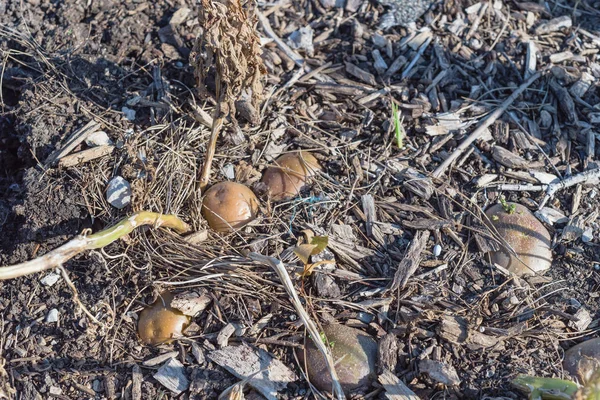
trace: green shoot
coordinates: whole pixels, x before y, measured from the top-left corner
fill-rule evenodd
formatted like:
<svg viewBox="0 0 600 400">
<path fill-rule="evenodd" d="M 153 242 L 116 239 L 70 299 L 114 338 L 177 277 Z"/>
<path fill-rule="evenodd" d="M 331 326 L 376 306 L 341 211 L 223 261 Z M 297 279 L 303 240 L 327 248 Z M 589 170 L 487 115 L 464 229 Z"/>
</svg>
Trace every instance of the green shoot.
<svg viewBox="0 0 600 400">
<path fill-rule="evenodd" d="M 505 212 L 506 212 L 509 214 L 513 214 L 516 210 L 516 205 L 512 203 L 508 203 L 505 198 L 504 196 L 501 196 L 499 200 Z"/>
<path fill-rule="evenodd" d="M 396 141 L 398 148 L 401 149 L 403 148 L 403 140 L 406 134 L 402 124 L 403 124 L 404 118 L 400 118 L 400 114 L 396 103 L 392 101 L 392 112 Z"/>
<path fill-rule="evenodd" d="M 320 332 L 320 336 L 321 340 L 324 344 L 328 346 L 332 349 L 334 348 L 335 343 L 332 341 L 328 341 L 328 340 L 324 332 Z"/>
</svg>

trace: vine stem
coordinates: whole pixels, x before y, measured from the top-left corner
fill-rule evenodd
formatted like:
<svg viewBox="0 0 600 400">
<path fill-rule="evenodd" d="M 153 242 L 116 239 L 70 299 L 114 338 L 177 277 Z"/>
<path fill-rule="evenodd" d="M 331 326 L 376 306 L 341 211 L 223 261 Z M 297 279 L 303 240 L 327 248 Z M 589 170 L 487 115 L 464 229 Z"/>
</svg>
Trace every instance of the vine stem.
<svg viewBox="0 0 600 400">
<path fill-rule="evenodd" d="M 131 216 L 124 219 L 115 225 L 104 230 L 88 236 L 84 234 L 79 235 L 63 245 L 42 256 L 29 261 L 10 266 L 0 267 L 0 280 L 6 280 L 24 276 L 43 271 L 60 267 L 67 261 L 79 254 L 87 250 L 91 250 L 101 248 L 115 241 L 132 232 L 135 228 L 140 226 L 151 225 L 156 228 L 161 227 L 165 227 L 170 228 L 181 234 L 189 232 L 191 229 L 187 224 L 175 215 L 166 215 L 158 213 L 145 211 L 135 213 Z"/>
</svg>

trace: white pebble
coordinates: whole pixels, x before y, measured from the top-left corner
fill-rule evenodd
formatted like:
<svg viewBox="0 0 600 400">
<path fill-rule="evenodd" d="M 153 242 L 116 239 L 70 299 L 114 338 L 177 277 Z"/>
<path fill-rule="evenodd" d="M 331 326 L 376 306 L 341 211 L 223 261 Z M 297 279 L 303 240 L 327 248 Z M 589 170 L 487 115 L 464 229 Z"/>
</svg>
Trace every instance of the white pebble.
<svg viewBox="0 0 600 400">
<path fill-rule="evenodd" d="M 592 228 L 587 228 L 583 233 L 581 238 L 584 243 L 588 243 L 592 241 L 593 239 L 593 232 Z"/>
<path fill-rule="evenodd" d="M 87 138 L 86 138 L 85 142 L 89 147 L 93 147 L 107 145 L 112 145 L 113 143 L 106 132 L 102 131 L 98 131 L 93 133 Z"/>
<path fill-rule="evenodd" d="M 589 197 L 590 199 L 594 199 L 597 195 L 597 191 L 593 189 L 589 192 Z"/>
<path fill-rule="evenodd" d="M 123 208 L 129 204 L 131 200 L 131 188 L 129 182 L 120 176 L 117 176 L 110 180 L 107 186 L 106 198 L 109 203 L 113 206 L 119 209 Z"/>
<path fill-rule="evenodd" d="M 135 121 L 136 111 L 127 107 L 122 107 L 122 111 L 126 119 L 130 121 Z"/>
<path fill-rule="evenodd" d="M 53 272 L 52 272 L 43 277 L 40 281 L 43 285 L 50 287 L 54 285 L 60 278 L 60 274 Z"/>
<path fill-rule="evenodd" d="M 51 323 L 58 322 L 59 318 L 59 313 L 57 309 L 51 309 L 48 313 L 46 317 L 46 321 L 47 323 Z"/>
<path fill-rule="evenodd" d="M 441 255 L 442 249 L 441 245 L 437 244 L 436 244 L 433 249 L 433 253 L 435 257 L 439 257 Z"/>
</svg>

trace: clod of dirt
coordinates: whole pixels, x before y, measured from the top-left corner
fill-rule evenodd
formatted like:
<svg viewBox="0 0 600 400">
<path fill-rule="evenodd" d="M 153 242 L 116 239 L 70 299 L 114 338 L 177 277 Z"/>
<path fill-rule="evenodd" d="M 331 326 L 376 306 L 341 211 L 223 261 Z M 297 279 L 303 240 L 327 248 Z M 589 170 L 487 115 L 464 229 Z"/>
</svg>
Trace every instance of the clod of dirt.
<svg viewBox="0 0 600 400">
<path fill-rule="evenodd" d="M 583 385 L 590 381 L 595 371 L 600 371 L 600 338 L 594 338 L 581 343 L 573 347 L 566 351 L 563 363 L 564 369 L 568 371 L 572 377 L 576 377 Z"/>
<path fill-rule="evenodd" d="M 264 173 L 261 181 L 266 184 L 273 200 L 280 201 L 289 199 L 298 195 L 300 191 L 308 179 L 315 175 L 321 168 L 316 158 L 310 153 L 305 150 L 296 152 L 285 154 L 276 159 L 273 166 L 267 168 Z"/>
<path fill-rule="evenodd" d="M 551 238 L 549 232 L 539 220 L 525 207 L 520 204 L 508 203 L 503 205 L 499 204 L 490 207 L 485 213 L 501 238 L 517 253 L 516 257 L 502 242 L 500 250 L 489 253 L 490 261 L 503 267 L 514 273 L 518 276 L 531 275 L 542 272 L 550 268 L 552 263 Z"/>
<path fill-rule="evenodd" d="M 169 342 L 174 338 L 182 336 L 182 331 L 186 328 L 189 323 L 189 318 L 170 305 L 175 295 L 169 292 L 165 292 L 160 295 L 156 301 L 141 312 L 138 324 L 138 333 L 142 341 L 147 344 L 156 345 Z"/>
<path fill-rule="evenodd" d="M 346 393 L 368 385 L 376 372 L 376 367 L 378 348 L 376 341 L 363 331 L 340 324 L 331 324 L 323 326 L 323 337 L 315 340 L 323 340 L 331 349 L 336 371 L 342 388 Z M 324 358 L 313 342 L 314 338 L 307 338 L 304 352 L 298 352 L 301 366 L 306 369 L 311 383 L 321 391 L 330 393 L 332 388 L 332 381 Z"/>
<path fill-rule="evenodd" d="M 202 212 L 210 227 L 217 232 L 231 232 L 241 228 L 256 218 L 258 211 L 258 200 L 252 191 L 247 187 L 241 184 L 232 182 L 222 182 L 213 186 L 207 191 L 203 201 Z"/>
</svg>

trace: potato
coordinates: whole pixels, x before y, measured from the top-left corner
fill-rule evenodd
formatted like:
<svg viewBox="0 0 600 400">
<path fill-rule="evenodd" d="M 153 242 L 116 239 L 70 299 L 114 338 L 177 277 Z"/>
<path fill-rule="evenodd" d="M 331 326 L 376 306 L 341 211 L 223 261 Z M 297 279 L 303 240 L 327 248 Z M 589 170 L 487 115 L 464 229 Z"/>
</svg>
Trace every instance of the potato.
<svg viewBox="0 0 600 400">
<path fill-rule="evenodd" d="M 169 342 L 174 338 L 182 336 L 182 331 L 189 325 L 189 317 L 185 316 L 178 310 L 171 307 L 171 302 L 175 296 L 169 292 L 163 292 L 154 303 L 144 309 L 140 314 L 138 324 L 138 333 L 142 341 L 147 344 L 156 345 Z"/>
<path fill-rule="evenodd" d="M 258 200 L 253 192 L 247 187 L 241 184 L 232 182 L 221 182 L 213 186 L 207 191 L 203 200 L 202 209 L 203 215 L 212 229 L 218 232 L 232 232 L 241 228 L 256 218 L 258 212 L 259 206 Z"/>
<path fill-rule="evenodd" d="M 265 171 L 261 180 L 268 187 L 271 198 L 275 201 L 287 200 L 297 196 L 309 178 L 316 175 L 321 168 L 316 158 L 310 153 L 306 151 L 298 151 L 285 154 L 276 159 L 273 166 L 268 167 Z"/>
<path fill-rule="evenodd" d="M 507 203 L 506 205 L 498 204 L 487 209 L 486 214 L 491 224 L 497 231 L 500 237 L 504 239 L 512 248 L 518 256 L 513 255 L 507 247 L 501 245 L 501 250 L 489 254 L 490 262 L 498 264 L 519 276 L 530 275 L 545 271 L 551 267 L 552 261 L 551 238 L 549 232 L 539 220 L 525 207 L 519 204 Z M 505 208 L 509 208 L 508 212 Z"/>
<path fill-rule="evenodd" d="M 376 367 L 378 348 L 376 341 L 363 331 L 339 324 L 331 324 L 323 326 L 323 337 L 315 340 L 321 340 L 325 339 L 331 348 L 337 374 L 342 388 L 347 394 L 356 389 L 368 385 L 376 372 Z M 299 350 L 298 354 L 302 368 L 306 368 L 310 382 L 321 391 L 330 393 L 332 389 L 332 381 L 326 365 L 325 359 L 313 342 L 313 338 L 307 338 L 304 352 Z"/>
<path fill-rule="evenodd" d="M 580 383 L 585 384 L 589 382 L 595 371 L 600 371 L 600 338 L 595 338 L 583 342 L 573 347 L 566 351 L 563 363 L 563 367 L 573 377 L 578 379 Z"/>
</svg>

